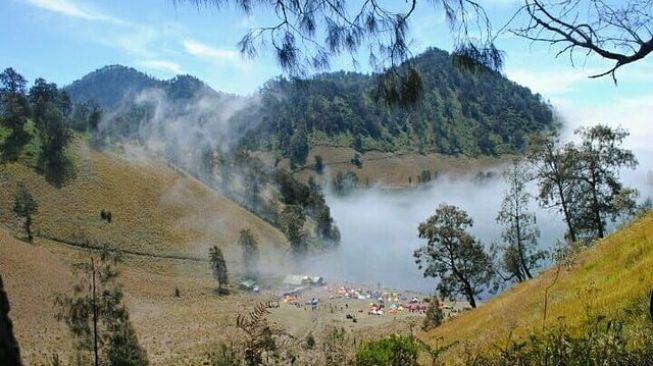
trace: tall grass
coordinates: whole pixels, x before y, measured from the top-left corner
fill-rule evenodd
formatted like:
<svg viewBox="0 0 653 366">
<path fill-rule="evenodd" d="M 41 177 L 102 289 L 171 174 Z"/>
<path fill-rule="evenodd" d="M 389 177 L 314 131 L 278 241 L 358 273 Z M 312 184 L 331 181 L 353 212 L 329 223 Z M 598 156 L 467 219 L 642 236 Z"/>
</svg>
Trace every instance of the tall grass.
<svg viewBox="0 0 653 366">
<path fill-rule="evenodd" d="M 598 317 L 605 317 L 610 319 L 621 318 L 624 312 L 631 308 L 634 300 L 648 294 L 653 283 L 653 214 L 649 213 L 578 254 L 571 266 L 561 268 L 559 275 L 554 267 L 532 280 L 518 285 L 476 309 L 421 335 L 427 343 L 435 343 L 439 338 L 448 343 L 460 340 L 461 344 L 448 354 L 450 360 L 464 345 L 481 350 L 492 350 L 496 342 L 510 335 L 511 339 L 525 339 L 537 332 L 550 329 L 564 320 L 565 332 L 574 337 L 582 337 L 586 331 L 587 322 Z M 548 287 L 547 321 L 543 325 L 545 292 Z"/>
</svg>

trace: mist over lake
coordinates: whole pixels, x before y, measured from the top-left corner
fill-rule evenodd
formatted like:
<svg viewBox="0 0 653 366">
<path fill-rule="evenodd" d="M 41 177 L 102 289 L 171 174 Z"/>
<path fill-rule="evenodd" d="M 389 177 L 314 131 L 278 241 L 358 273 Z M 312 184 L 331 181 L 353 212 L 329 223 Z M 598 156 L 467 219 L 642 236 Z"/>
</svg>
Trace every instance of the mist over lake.
<svg viewBox="0 0 653 366">
<path fill-rule="evenodd" d="M 443 175 L 426 185 L 410 189 L 390 190 L 377 187 L 357 191 L 348 196 L 342 197 L 327 191 L 326 197 L 333 216 L 342 234 L 342 243 L 336 251 L 311 260 L 308 268 L 327 277 L 374 285 L 380 282 L 383 286 L 428 292 L 434 292 L 437 279 L 424 277 L 414 262 L 413 251 L 426 242 L 417 237 L 419 224 L 431 216 L 439 205 L 444 203 L 456 205 L 465 210 L 474 221 L 471 231 L 487 248 L 494 242 L 500 243 L 502 227 L 495 221 L 506 187 L 501 173 L 505 166 L 496 166 L 483 171 L 493 173 L 490 178 L 479 180 L 477 175 L 480 171 L 471 171 L 464 176 L 453 176 Z M 626 169 L 620 174 L 624 185 L 638 189 L 640 193 L 639 202 L 653 195 L 653 150 L 642 131 L 647 127 L 646 115 L 650 116 L 652 107 L 642 103 L 636 110 L 642 113 L 633 113 L 632 105 L 627 114 L 621 108 L 599 109 L 564 108 L 563 112 L 570 122 L 565 122 L 561 135 L 564 141 L 574 140 L 573 130 L 581 126 L 591 126 L 599 122 L 628 129 L 632 134 L 624 141 L 624 146 L 633 150 L 639 162 L 636 170 Z M 564 238 L 565 228 L 561 215 L 555 210 L 542 209 L 533 199 L 530 207 L 536 214 L 537 225 L 541 232 L 538 245 L 548 250 Z M 530 192 L 534 197 L 537 193 L 536 183 L 532 182 L 527 185 Z M 628 122 L 622 119 L 628 115 Z"/>
</svg>

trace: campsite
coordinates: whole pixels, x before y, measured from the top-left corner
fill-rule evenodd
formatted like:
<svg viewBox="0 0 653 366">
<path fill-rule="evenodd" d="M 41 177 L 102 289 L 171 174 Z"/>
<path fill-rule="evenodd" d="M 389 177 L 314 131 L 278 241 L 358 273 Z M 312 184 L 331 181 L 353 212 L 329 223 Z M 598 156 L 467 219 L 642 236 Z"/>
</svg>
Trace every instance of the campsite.
<svg viewBox="0 0 653 366">
<path fill-rule="evenodd" d="M 284 329 L 298 339 L 302 339 L 311 334 L 319 338 L 333 328 L 344 329 L 353 334 L 359 334 L 361 338 L 378 337 L 393 333 L 408 334 L 420 326 L 430 302 L 433 298 L 428 294 L 411 291 L 400 291 L 395 289 L 383 288 L 379 285 L 368 286 L 345 281 L 329 280 L 322 277 L 302 274 L 288 274 L 280 282 L 276 281 L 277 287 L 253 291 L 256 286 L 253 280 L 248 281 L 250 288 L 245 290 L 267 304 L 270 312 L 270 319 L 279 329 Z M 437 300 L 444 313 L 445 318 L 454 317 L 471 308 L 466 301 Z"/>
</svg>

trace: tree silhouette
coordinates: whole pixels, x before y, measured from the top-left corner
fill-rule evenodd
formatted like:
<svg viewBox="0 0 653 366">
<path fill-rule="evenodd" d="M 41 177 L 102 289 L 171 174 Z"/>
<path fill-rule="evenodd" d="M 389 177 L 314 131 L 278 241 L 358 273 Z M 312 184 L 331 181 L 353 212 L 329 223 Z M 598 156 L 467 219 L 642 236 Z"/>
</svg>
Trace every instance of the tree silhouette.
<svg viewBox="0 0 653 366">
<path fill-rule="evenodd" d="M 489 283 L 493 275 L 492 261 L 489 255 L 484 251 L 483 246 L 468 233 L 467 229 L 472 226 L 472 220 L 465 211 L 455 206 L 443 204 L 437 208 L 435 214 L 419 225 L 418 229 L 420 238 L 427 239 L 427 244 L 413 252 L 420 270 L 424 268 L 424 277 L 437 277 L 440 281 L 437 286 L 442 297 L 450 297 L 456 295 L 464 295 L 472 307 L 476 307 L 476 297 Z"/>
<path fill-rule="evenodd" d="M 14 197 L 13 211 L 17 216 L 23 220 L 23 227 L 26 233 L 28 241 L 33 241 L 33 235 L 31 230 L 32 220 L 32 216 L 38 211 L 38 202 L 35 200 L 25 184 L 21 182 L 19 185 Z"/>
<path fill-rule="evenodd" d="M 503 174 L 508 187 L 496 219 L 498 223 L 503 225 L 502 237 L 504 244 L 503 266 L 511 278 L 521 281 L 533 278 L 532 270 L 538 266 L 538 262 L 544 259 L 546 253 L 537 249 L 537 240 L 540 234 L 536 226 L 536 215 L 528 210 L 531 196 L 526 190 L 525 184 L 528 178 L 528 174 L 524 166 L 519 161 L 514 161 L 510 168 Z"/>
<path fill-rule="evenodd" d="M 29 139 L 29 135 L 24 128 L 30 113 L 29 103 L 25 94 L 26 80 L 12 68 L 6 68 L 0 75 L 0 122 L 10 129 L 11 133 L 5 139 L 0 148 L 0 152 L 6 160 L 13 161 L 17 160 L 22 148 Z"/>
<path fill-rule="evenodd" d="M 223 293 L 223 286 L 228 284 L 228 271 L 225 259 L 222 252 L 220 248 L 214 245 L 209 251 L 210 260 L 211 268 L 213 276 L 218 283 L 218 293 L 221 294 Z"/>
<path fill-rule="evenodd" d="M 79 352 L 80 362 L 97 366 L 102 364 L 117 365 L 148 365 L 147 352 L 139 345 L 136 333 L 130 321 L 127 309 L 122 301 L 123 297 L 122 289 L 117 280 L 120 273 L 116 268 L 121 259 L 120 253 L 105 245 L 98 248 L 92 247 L 87 243 L 88 249 L 88 259 L 73 266 L 74 272 L 81 275 L 79 284 L 75 286 L 73 295 L 58 294 L 55 300 L 57 311 L 56 318 L 67 325 L 75 341 L 75 350 Z"/>
<path fill-rule="evenodd" d="M 7 294 L 4 290 L 2 277 L 0 274 L 0 364 L 8 366 L 18 366 L 22 365 L 19 346 L 17 341 L 13 333 L 13 327 L 11 319 L 9 318 L 10 306 Z"/>
<path fill-rule="evenodd" d="M 526 0 L 522 10 L 528 14 L 529 24 L 512 31 L 517 35 L 538 42 L 542 42 L 559 48 L 557 56 L 568 54 L 573 65 L 576 52 L 584 55 L 593 54 L 614 62 L 614 66 L 606 71 L 590 76 L 590 78 L 597 78 L 609 75 L 617 83 L 616 70 L 623 66 L 647 57 L 653 50 L 653 3 L 649 0 L 625 0 L 616 2 L 592 0 L 560 0 L 556 1 L 538 0 Z"/>
<path fill-rule="evenodd" d="M 637 191 L 625 188 L 619 180 L 619 173 L 622 168 L 634 168 L 638 163 L 632 151 L 621 147 L 623 141 L 629 134 L 626 130 L 619 128 L 613 128 L 600 124 L 589 128 L 581 128 L 575 132 L 581 137 L 581 142 L 578 146 L 576 152 L 578 162 L 575 178 L 580 189 L 577 200 L 581 202 L 584 213 L 581 224 L 581 229 L 602 238 L 606 236 L 606 218 L 614 219 L 624 211 L 635 206 L 634 196 Z M 619 196 L 622 203 L 619 207 L 616 203 Z"/>
</svg>

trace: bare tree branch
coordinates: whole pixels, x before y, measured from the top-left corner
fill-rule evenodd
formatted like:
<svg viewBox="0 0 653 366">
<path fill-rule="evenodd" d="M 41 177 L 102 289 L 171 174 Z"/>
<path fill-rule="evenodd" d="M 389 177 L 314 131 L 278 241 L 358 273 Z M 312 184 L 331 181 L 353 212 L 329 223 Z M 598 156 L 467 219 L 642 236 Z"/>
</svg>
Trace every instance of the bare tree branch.
<svg viewBox="0 0 653 366">
<path fill-rule="evenodd" d="M 231 0 L 171 0 L 176 3 L 190 3 L 198 7 L 207 6 L 222 8 L 233 5 L 240 9 L 246 14 L 250 14 L 256 9 L 271 10 L 276 17 L 276 21 L 273 25 L 253 27 L 245 34 L 239 43 L 240 50 L 245 55 L 251 57 L 258 55 L 258 50 L 266 45 L 271 46 L 281 67 L 292 76 L 302 76 L 308 71 L 320 71 L 327 68 L 332 57 L 346 54 L 350 55 L 355 65 L 358 52 L 363 49 L 368 49 L 371 66 L 378 70 L 395 67 L 410 59 L 409 22 L 418 10 L 418 4 L 435 3 L 443 8 L 454 38 L 456 51 L 462 56 L 471 58 L 494 70 L 499 70 L 502 65 L 501 54 L 494 48 L 490 20 L 483 8 L 474 0 L 407 0 L 403 1 L 387 0 Z"/>
<path fill-rule="evenodd" d="M 598 78 L 610 75 L 616 84 L 616 72 L 620 67 L 642 59 L 653 52 L 653 35 L 650 30 L 653 23 L 653 0 L 626 0 L 610 3 L 603 0 L 565 0 L 559 1 L 525 0 L 524 10 L 528 16 L 529 22 L 526 26 L 512 31 L 514 34 L 536 42 L 544 42 L 554 46 L 561 45 L 561 49 L 555 57 L 568 53 L 573 66 L 573 53 L 577 50 L 584 50 L 586 55 L 594 54 L 616 62 L 609 70 L 590 76 L 590 78 Z"/>
</svg>

